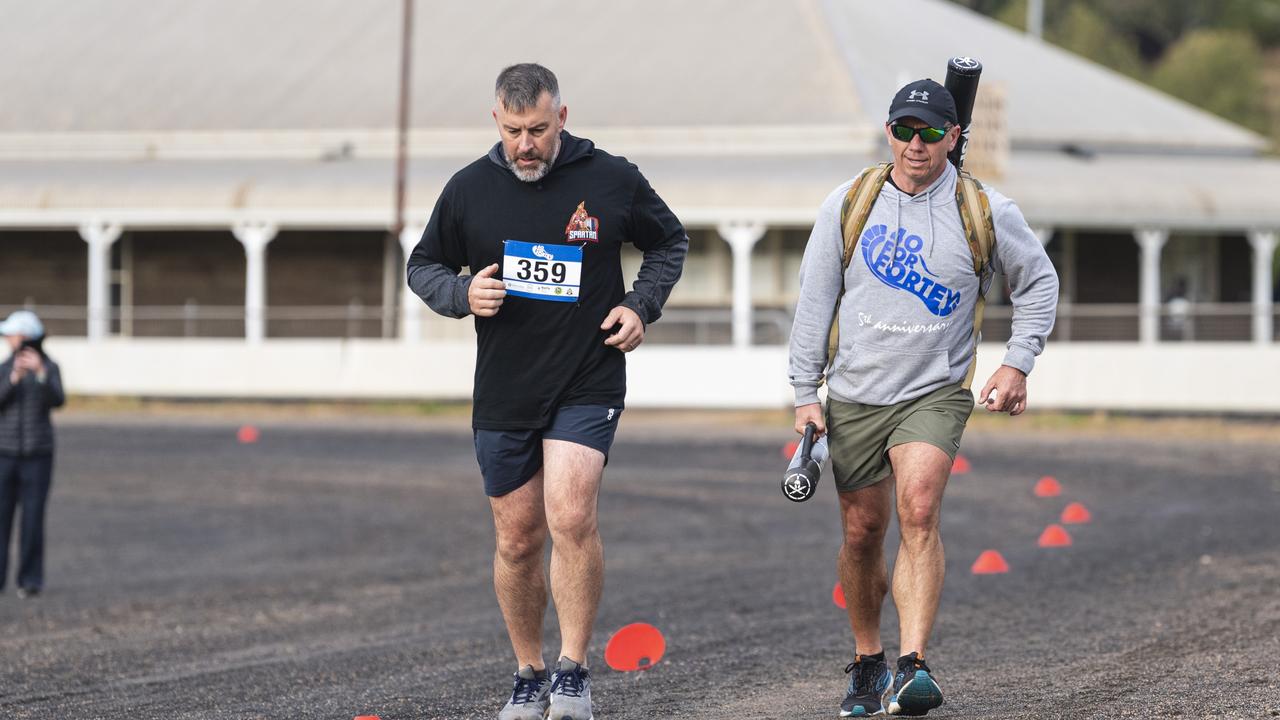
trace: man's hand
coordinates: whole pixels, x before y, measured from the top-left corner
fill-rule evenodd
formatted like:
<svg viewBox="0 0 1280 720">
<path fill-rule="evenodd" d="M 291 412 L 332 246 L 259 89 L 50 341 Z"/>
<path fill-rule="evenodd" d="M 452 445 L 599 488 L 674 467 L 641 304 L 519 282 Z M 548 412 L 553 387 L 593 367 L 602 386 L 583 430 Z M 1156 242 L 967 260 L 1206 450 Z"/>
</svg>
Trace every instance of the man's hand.
<svg viewBox="0 0 1280 720">
<path fill-rule="evenodd" d="M 1018 369 L 1003 364 L 991 377 L 983 388 L 978 398 L 980 403 L 990 412 L 1007 412 L 1012 416 L 1017 416 L 1026 410 L 1027 403 L 1026 376 Z"/>
<path fill-rule="evenodd" d="M 799 434 L 803 435 L 806 424 L 811 423 L 815 425 L 817 430 L 814 437 L 815 441 L 823 436 L 826 432 L 821 403 L 813 403 L 795 407 L 795 431 Z"/>
<path fill-rule="evenodd" d="M 495 262 L 474 275 L 468 288 L 468 298 L 469 308 L 472 314 L 478 317 L 491 317 L 497 314 L 506 294 L 504 281 L 492 277 L 498 271 L 499 265 Z"/>
<path fill-rule="evenodd" d="M 606 338 L 605 344 L 616 348 L 625 353 L 633 350 L 643 342 L 645 331 L 644 323 L 631 308 L 619 305 L 613 308 L 599 327 L 603 330 L 609 330 L 614 326 L 620 324 L 618 331 Z"/>
</svg>

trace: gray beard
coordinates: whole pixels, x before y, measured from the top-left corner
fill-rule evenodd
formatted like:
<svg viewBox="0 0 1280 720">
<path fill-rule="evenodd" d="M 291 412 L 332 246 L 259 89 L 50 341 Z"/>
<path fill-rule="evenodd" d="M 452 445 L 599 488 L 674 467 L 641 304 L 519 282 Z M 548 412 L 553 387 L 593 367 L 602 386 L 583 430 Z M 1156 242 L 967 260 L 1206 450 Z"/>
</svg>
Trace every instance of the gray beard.
<svg viewBox="0 0 1280 720">
<path fill-rule="evenodd" d="M 549 172 L 555 161 L 561 148 L 560 138 L 557 137 L 550 161 L 542 161 L 534 167 L 529 169 L 521 169 L 503 147 L 504 158 L 510 171 L 520 180 L 527 183 L 539 181 Z"/>
</svg>

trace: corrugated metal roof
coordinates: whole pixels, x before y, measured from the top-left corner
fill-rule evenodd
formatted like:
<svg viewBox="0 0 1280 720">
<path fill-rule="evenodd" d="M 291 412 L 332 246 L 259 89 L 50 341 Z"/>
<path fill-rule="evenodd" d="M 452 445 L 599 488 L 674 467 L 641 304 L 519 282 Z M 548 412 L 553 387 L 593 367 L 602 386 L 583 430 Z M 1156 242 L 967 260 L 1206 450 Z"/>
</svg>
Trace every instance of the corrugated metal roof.
<svg viewBox="0 0 1280 720">
<path fill-rule="evenodd" d="M 494 75 L 511 61 L 540 60 L 559 73 L 571 128 L 636 161 L 686 223 L 706 225 L 731 216 L 804 226 L 830 189 L 885 153 L 881 122 L 893 89 L 914 76 L 942 77 L 947 56 L 968 53 L 985 61 L 984 83 L 1004 83 L 1014 150 L 998 187 L 1017 200 L 1032 222 L 1080 227 L 1146 224 L 1230 229 L 1280 225 L 1280 207 L 1267 193 L 1280 185 L 1280 162 L 1252 156 L 1263 143 L 1255 134 L 942 0 L 724 0 L 417 2 L 410 217 L 424 220 L 446 178 L 496 140 L 489 113 Z M 215 227 L 240 219 L 265 218 L 286 227 L 390 225 L 399 3 L 338 0 L 87 0 L 70 4 L 0 0 L 0 40 L 8 59 L 0 73 L 0 226 L 72 225 L 95 218 L 152 226 Z M 1063 144 L 1102 150 L 1081 155 L 1049 150 Z"/>
<path fill-rule="evenodd" d="M 85 161 L 0 161 L 0 226 L 71 226 L 99 217 L 136 226 L 224 227 L 238 220 L 265 219 L 284 227 L 388 227 L 392 212 L 392 164 L 383 160 L 321 161 L 258 159 L 253 160 Z M 1280 184 L 1280 162 L 1236 157 L 1149 157 L 1114 155 L 1084 159 L 1051 152 L 1021 153 L 995 188 L 1015 199 L 1031 223 L 1053 226 L 1130 228 L 1137 225 L 1232 230 L 1280 226 L 1280 207 L 1270 195 Z M 776 225 L 810 225 L 824 196 L 878 156 L 833 154 L 802 156 L 630 156 L 687 225 L 712 225 L 726 218 L 759 219 Z M 444 182 L 470 158 L 440 157 L 413 160 L 410 173 L 409 220 L 424 223 Z"/>
<path fill-rule="evenodd" d="M 536 59 L 558 72 L 573 124 L 592 127 L 880 125 L 893 90 L 908 78 L 942 75 L 949 55 L 974 54 L 987 65 L 983 81 L 1008 83 L 1009 129 L 1015 142 L 1128 143 L 1153 140 L 1168 146 L 1253 150 L 1263 139 L 1154 90 L 944 0 L 720 0 L 419 2 L 416 9 L 413 126 L 428 128 L 488 128 L 494 76 L 507 63 Z M 398 66 L 400 3 L 339 0 L 87 0 L 71 3 L 0 0 L 0 40 L 7 62 L 0 66 L 0 133 L 376 129 L 394 126 Z"/>
</svg>

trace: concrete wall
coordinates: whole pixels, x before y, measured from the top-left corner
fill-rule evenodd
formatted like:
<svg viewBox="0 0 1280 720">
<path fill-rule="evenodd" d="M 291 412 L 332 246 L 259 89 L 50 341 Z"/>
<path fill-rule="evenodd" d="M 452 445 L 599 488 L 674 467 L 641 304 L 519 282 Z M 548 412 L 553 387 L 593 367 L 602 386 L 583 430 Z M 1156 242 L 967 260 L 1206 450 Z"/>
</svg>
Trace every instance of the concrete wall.
<svg viewBox="0 0 1280 720">
<path fill-rule="evenodd" d="M 352 398 L 466 400 L 470 397 L 475 347 L 471 341 L 428 343 L 415 347 L 378 340 L 269 340 L 256 348 L 239 341 L 210 339 L 109 341 L 94 345 L 77 338 L 53 338 L 48 351 L 62 364 L 69 392 L 82 394 L 220 398 Z M 1280 413 L 1280 386 L 1274 375 L 1280 364 L 1280 348 L 1211 343 L 1158 345 L 1066 343 L 1050 347 L 1030 379 L 1031 408 Z M 676 347 L 648 346 L 629 357 L 629 405 L 637 407 L 770 408 L 790 406 L 792 396 L 786 380 L 786 348 Z M 1002 345 L 982 346 L 978 379 L 984 383 L 1003 355 Z"/>
</svg>

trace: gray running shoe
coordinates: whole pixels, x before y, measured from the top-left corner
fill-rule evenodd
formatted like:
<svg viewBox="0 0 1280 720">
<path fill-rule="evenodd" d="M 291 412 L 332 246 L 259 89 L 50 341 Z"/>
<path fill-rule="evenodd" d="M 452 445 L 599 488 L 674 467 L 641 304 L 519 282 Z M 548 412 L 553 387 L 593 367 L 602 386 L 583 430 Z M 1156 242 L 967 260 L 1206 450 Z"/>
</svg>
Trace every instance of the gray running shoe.
<svg viewBox="0 0 1280 720">
<path fill-rule="evenodd" d="M 550 678 L 545 670 L 535 672 L 531 665 L 524 665 L 515 675 L 515 680 L 512 696 L 499 713 L 498 720 L 543 720 L 549 705 Z"/>
<path fill-rule="evenodd" d="M 593 720 L 590 691 L 590 681 L 588 669 L 565 657 L 561 657 L 551 682 L 550 691 L 551 704 L 548 720 Z"/>
</svg>

